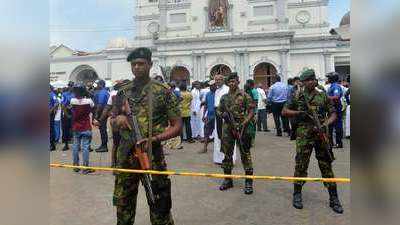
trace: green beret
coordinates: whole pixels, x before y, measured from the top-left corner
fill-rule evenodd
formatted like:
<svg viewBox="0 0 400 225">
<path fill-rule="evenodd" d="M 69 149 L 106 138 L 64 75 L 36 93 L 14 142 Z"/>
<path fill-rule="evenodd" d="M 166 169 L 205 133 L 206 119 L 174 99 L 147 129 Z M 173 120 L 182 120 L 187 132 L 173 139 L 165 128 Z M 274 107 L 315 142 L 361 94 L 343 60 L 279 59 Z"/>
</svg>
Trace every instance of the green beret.
<svg viewBox="0 0 400 225">
<path fill-rule="evenodd" d="M 304 70 L 300 76 L 300 81 L 305 81 L 311 79 L 316 79 L 315 71 L 312 69 L 307 69 L 305 70 Z"/>
<path fill-rule="evenodd" d="M 134 49 L 132 52 L 131 51 L 127 58 L 127 61 L 130 62 L 135 59 L 140 58 L 148 60 L 150 62 L 151 62 L 152 54 L 151 50 L 148 48 L 142 47 Z"/>
<path fill-rule="evenodd" d="M 239 76 L 238 76 L 237 72 L 233 72 L 229 74 L 227 78 L 227 82 L 228 81 L 232 79 L 234 79 L 239 80 Z"/>
</svg>

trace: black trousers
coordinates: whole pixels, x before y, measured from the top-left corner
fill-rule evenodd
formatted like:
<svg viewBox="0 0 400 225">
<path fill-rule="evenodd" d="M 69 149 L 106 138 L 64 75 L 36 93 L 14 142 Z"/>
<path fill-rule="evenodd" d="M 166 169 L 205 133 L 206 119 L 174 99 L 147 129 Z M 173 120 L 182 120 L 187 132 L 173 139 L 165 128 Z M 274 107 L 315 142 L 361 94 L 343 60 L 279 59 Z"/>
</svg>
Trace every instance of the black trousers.
<svg viewBox="0 0 400 225">
<path fill-rule="evenodd" d="M 108 141 L 107 124 L 107 120 L 102 120 L 100 123 L 99 129 L 101 137 L 101 146 L 107 146 Z"/>
<path fill-rule="evenodd" d="M 50 132 L 49 138 L 50 140 L 50 146 L 55 146 L 55 136 L 54 123 L 54 119 L 55 115 L 54 113 L 50 113 L 49 119 L 50 119 L 49 132 Z"/>
<path fill-rule="evenodd" d="M 183 125 L 185 129 L 186 133 L 186 140 L 192 140 L 192 135 L 191 124 L 190 120 L 191 122 L 191 118 L 190 116 L 188 117 L 182 117 Z M 181 136 L 181 140 L 183 140 L 183 130 L 182 128 Z"/>
<path fill-rule="evenodd" d="M 64 114 L 63 113 L 62 120 L 62 139 L 63 143 L 67 143 L 71 141 L 72 137 L 72 117 L 69 117 Z"/>
<path fill-rule="evenodd" d="M 216 116 L 216 122 L 217 134 L 219 139 L 222 139 L 222 132 L 223 118 L 217 115 Z"/>
<path fill-rule="evenodd" d="M 272 111 L 275 124 L 278 135 L 282 133 L 281 122 L 282 121 L 283 128 L 284 132 L 286 132 L 290 133 L 288 118 L 282 116 L 282 110 L 284 106 L 285 102 L 279 103 L 272 102 L 271 107 L 271 111 Z"/>
<path fill-rule="evenodd" d="M 265 131 L 268 130 L 267 123 L 267 113 L 266 109 L 260 109 L 258 110 L 257 119 L 257 130 L 259 131 L 263 131 L 261 130 Z"/>
</svg>

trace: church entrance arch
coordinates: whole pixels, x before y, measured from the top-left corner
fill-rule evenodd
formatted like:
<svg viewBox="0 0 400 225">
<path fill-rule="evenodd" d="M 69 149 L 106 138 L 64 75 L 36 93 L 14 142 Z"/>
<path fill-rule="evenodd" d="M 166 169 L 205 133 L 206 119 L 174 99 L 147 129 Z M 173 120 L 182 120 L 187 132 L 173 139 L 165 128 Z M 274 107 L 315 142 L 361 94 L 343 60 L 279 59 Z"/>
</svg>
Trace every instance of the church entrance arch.
<svg viewBox="0 0 400 225">
<path fill-rule="evenodd" d="M 90 85 L 94 83 L 95 81 L 99 79 L 99 77 L 97 73 L 94 68 L 88 65 L 81 65 L 77 67 L 76 67 L 71 74 L 69 80 L 74 82 L 77 83 L 88 85 Z"/>
<path fill-rule="evenodd" d="M 211 70 L 210 71 L 210 79 L 213 79 L 216 74 L 220 74 L 224 76 L 224 77 L 231 73 L 231 69 L 227 65 L 223 64 L 220 64 L 213 66 Z"/>
<path fill-rule="evenodd" d="M 177 86 L 179 87 L 181 84 L 190 85 L 190 74 L 188 70 L 185 67 L 181 66 L 174 66 L 171 71 L 171 79 L 169 80 L 176 82 Z"/>
<path fill-rule="evenodd" d="M 253 72 L 254 76 L 255 83 L 258 84 L 267 85 L 269 88 L 272 84 L 272 77 L 276 76 L 277 74 L 277 70 L 271 63 L 263 62 L 261 63 L 260 63 L 255 67 Z"/>
</svg>

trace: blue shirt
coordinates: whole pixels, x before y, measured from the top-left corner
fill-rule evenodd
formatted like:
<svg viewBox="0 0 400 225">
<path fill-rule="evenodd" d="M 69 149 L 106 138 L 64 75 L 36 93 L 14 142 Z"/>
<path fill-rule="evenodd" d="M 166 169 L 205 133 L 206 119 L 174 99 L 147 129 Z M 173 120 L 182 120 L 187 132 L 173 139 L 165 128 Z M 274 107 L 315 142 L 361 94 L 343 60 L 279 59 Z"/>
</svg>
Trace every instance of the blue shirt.
<svg viewBox="0 0 400 225">
<path fill-rule="evenodd" d="M 62 95 L 62 99 L 61 103 L 65 106 L 68 106 L 69 105 L 72 98 L 75 97 L 73 93 L 68 91 L 64 92 Z"/>
<path fill-rule="evenodd" d="M 205 99 L 207 110 L 207 118 L 209 119 L 213 119 L 215 116 L 215 92 L 209 91 L 206 95 Z"/>
<path fill-rule="evenodd" d="M 268 102 L 281 103 L 285 102 L 287 101 L 288 89 L 287 85 L 281 82 L 277 82 L 271 86 L 269 90 L 267 100 L 268 98 Z"/>
<path fill-rule="evenodd" d="M 94 101 L 95 105 L 99 105 L 104 107 L 107 103 L 109 96 L 109 95 L 108 91 L 104 88 L 102 89 L 97 91 L 94 96 Z"/>
<path fill-rule="evenodd" d="M 54 92 L 50 92 L 49 95 L 49 99 L 48 108 L 50 109 L 54 107 L 58 102 L 56 94 Z"/>
<path fill-rule="evenodd" d="M 333 97 L 339 97 L 339 102 L 343 94 L 343 90 L 341 86 L 337 83 L 332 83 L 329 88 L 327 92 L 328 96 Z M 342 107 L 342 104 L 335 104 L 336 108 L 336 109 L 341 111 Z"/>
</svg>

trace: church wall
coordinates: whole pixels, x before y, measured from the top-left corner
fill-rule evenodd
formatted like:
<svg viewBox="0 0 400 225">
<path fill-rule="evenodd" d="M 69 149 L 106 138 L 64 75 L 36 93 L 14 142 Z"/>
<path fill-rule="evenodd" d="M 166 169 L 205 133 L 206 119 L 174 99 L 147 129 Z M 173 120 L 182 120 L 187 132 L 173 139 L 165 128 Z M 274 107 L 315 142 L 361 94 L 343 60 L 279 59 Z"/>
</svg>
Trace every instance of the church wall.
<svg viewBox="0 0 400 225">
<path fill-rule="evenodd" d="M 289 77 L 299 76 L 301 72 L 305 67 L 310 68 L 315 70 L 317 78 L 319 79 L 323 79 L 325 78 L 325 74 L 324 59 L 322 54 L 320 53 L 303 53 L 301 54 L 291 54 L 290 56 L 290 60 L 288 73 Z"/>
</svg>

